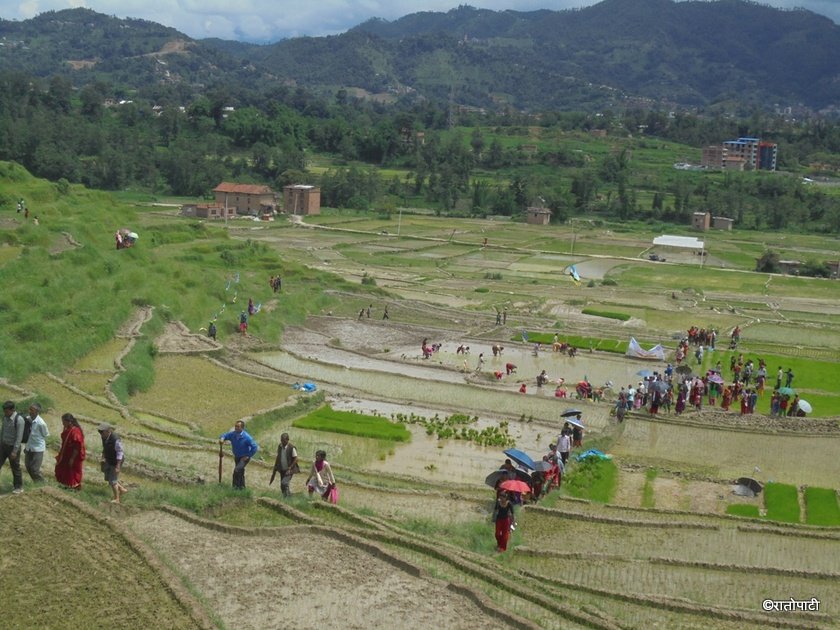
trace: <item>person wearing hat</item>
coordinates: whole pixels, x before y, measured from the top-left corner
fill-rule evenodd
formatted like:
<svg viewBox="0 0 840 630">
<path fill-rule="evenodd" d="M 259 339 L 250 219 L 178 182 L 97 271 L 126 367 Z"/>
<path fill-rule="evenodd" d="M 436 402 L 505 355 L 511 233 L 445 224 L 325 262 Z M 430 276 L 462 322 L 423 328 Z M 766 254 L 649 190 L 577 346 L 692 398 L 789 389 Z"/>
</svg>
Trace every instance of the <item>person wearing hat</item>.
<svg viewBox="0 0 840 630">
<path fill-rule="evenodd" d="M 119 482 L 119 476 L 122 464 L 124 460 L 124 453 L 121 441 L 119 437 L 114 431 L 114 427 L 108 423 L 103 422 L 98 427 L 98 431 L 102 440 L 102 444 L 103 448 L 101 466 L 104 477 L 111 487 L 113 494 L 112 503 L 120 504 L 122 494 L 126 493 L 127 489 Z"/>
<path fill-rule="evenodd" d="M 13 494 L 19 494 L 23 492 L 23 480 L 20 463 L 20 454 L 24 428 L 24 418 L 17 412 L 15 402 L 8 400 L 3 403 L 2 429 L 0 433 L 0 471 L 7 458 L 11 467 L 13 479 Z"/>
</svg>

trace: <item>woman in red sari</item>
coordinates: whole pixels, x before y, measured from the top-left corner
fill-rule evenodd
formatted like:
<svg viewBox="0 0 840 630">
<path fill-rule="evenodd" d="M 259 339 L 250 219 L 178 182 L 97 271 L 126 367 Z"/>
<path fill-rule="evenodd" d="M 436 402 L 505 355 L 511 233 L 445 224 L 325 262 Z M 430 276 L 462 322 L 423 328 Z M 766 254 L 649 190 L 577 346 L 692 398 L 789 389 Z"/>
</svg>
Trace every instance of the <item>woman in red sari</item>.
<svg viewBox="0 0 840 630">
<path fill-rule="evenodd" d="M 66 413 L 61 417 L 64 429 L 61 435 L 61 449 L 56 457 L 55 476 L 59 483 L 71 489 L 80 489 L 83 473 L 83 462 L 86 456 L 84 437 L 81 427 L 72 414 Z"/>
</svg>

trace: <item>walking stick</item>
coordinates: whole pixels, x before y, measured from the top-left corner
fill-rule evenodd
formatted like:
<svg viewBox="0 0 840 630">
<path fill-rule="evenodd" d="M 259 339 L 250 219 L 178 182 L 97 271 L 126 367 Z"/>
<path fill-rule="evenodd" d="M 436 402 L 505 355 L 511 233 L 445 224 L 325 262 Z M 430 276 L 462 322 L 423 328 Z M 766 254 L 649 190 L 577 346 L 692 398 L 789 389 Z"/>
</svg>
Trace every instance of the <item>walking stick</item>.
<svg viewBox="0 0 840 630">
<path fill-rule="evenodd" d="M 224 456 L 223 451 L 223 444 L 224 443 L 220 442 L 219 449 L 219 455 L 218 476 L 218 480 L 220 484 L 222 482 L 222 478 L 223 456 Z"/>
</svg>

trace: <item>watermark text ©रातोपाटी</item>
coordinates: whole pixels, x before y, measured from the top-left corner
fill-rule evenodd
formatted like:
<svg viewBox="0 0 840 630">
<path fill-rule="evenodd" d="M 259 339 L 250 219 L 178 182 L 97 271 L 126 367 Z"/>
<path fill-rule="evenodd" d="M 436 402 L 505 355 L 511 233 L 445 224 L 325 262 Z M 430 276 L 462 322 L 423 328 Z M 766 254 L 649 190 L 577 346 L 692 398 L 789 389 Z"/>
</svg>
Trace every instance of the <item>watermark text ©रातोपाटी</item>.
<svg viewBox="0 0 840 630">
<path fill-rule="evenodd" d="M 818 612 L 820 607 L 820 602 L 817 598 L 813 597 L 809 600 L 796 600 L 792 598 L 785 600 L 764 599 L 762 603 L 762 607 L 764 611 L 777 611 L 781 612 L 804 611 Z"/>
</svg>

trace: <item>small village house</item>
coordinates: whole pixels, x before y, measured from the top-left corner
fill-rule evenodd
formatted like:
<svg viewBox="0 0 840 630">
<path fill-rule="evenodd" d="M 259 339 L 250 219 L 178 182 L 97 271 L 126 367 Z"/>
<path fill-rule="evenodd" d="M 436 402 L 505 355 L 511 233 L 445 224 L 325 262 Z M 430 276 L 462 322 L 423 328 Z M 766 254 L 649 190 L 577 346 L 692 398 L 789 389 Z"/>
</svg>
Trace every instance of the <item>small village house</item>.
<svg viewBox="0 0 840 630">
<path fill-rule="evenodd" d="M 551 210 L 540 206 L 541 207 L 528 207 L 526 211 L 526 221 L 528 224 L 541 225 L 548 225 L 552 214 Z"/>
<path fill-rule="evenodd" d="M 276 195 L 270 187 L 263 185 L 223 182 L 213 189 L 215 197 L 215 205 L 224 208 L 234 208 L 237 215 L 262 216 L 268 214 L 274 214 L 277 210 L 277 200 Z"/>
<path fill-rule="evenodd" d="M 320 213 L 320 189 L 310 185 L 305 185 L 297 184 L 285 186 L 283 190 L 284 196 L 284 210 L 287 214 L 302 215 L 315 215 Z"/>
</svg>

